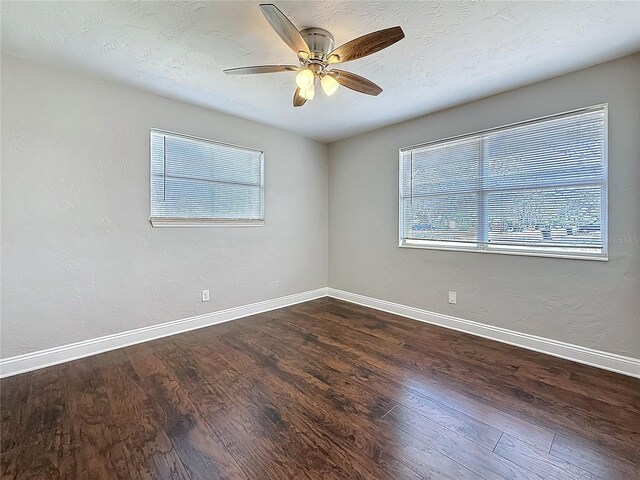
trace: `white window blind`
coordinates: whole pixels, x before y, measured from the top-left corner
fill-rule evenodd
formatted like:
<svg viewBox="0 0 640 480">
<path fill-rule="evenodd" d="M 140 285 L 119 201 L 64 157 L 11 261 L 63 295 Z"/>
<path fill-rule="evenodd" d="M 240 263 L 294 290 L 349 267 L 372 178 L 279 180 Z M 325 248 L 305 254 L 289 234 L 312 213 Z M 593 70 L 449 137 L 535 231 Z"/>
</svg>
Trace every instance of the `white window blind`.
<svg viewBox="0 0 640 480">
<path fill-rule="evenodd" d="M 400 246 L 471 250 L 498 253 L 511 253 L 605 259 L 607 254 L 607 199 L 606 104 L 454 138 L 400 149 Z"/>
<path fill-rule="evenodd" d="M 263 152 L 255 150 L 157 130 L 151 130 L 150 148 L 151 152 L 151 221 L 154 226 L 190 226 L 218 224 L 249 225 L 262 224 L 264 217 L 263 194 Z"/>
</svg>

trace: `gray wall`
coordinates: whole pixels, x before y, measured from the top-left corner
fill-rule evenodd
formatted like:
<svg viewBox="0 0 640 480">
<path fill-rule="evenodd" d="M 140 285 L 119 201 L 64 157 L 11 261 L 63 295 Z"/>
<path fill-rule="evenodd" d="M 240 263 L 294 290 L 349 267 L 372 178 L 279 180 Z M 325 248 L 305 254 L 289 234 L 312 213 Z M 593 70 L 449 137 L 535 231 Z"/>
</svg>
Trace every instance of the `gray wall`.
<svg viewBox="0 0 640 480">
<path fill-rule="evenodd" d="M 149 325 L 327 286 L 327 146 L 279 130 L 100 80 L 55 70 L 10 56 L 2 55 L 1 179 L 2 225 L 2 358 Z M 266 226 L 245 228 L 152 228 L 149 222 L 149 127 L 155 127 L 265 150 L 265 188 Z M 212 302 L 201 303 L 201 289 L 211 289 Z"/>
<path fill-rule="evenodd" d="M 639 282 L 640 222 L 640 55 L 620 59 L 444 111 L 340 141 L 329 146 L 329 285 L 335 288 L 600 350 L 640 357 L 640 286 Z M 398 148 L 405 146 L 605 102 L 609 105 L 609 262 L 603 262 L 398 248 Z M 447 290 L 457 290 L 457 305 L 448 305 Z"/>
<path fill-rule="evenodd" d="M 330 285 L 332 287 L 602 350 L 640 357 L 640 187 L 640 56 L 629 57 L 359 136 L 330 145 L 327 171 L 327 146 L 273 128 L 185 104 L 101 80 L 47 68 L 22 59 L 2 55 L 1 196 L 2 358 Z M 602 102 L 609 102 L 610 259 L 607 263 L 569 260 L 407 249 L 398 249 L 398 147 L 468 132 Z M 151 126 L 263 149 L 266 161 L 266 227 L 154 229 L 149 225 L 148 131 Z M 458 291 L 458 305 L 447 304 L 447 290 Z M 210 288 L 213 301 L 200 303 L 200 290 Z"/>
</svg>

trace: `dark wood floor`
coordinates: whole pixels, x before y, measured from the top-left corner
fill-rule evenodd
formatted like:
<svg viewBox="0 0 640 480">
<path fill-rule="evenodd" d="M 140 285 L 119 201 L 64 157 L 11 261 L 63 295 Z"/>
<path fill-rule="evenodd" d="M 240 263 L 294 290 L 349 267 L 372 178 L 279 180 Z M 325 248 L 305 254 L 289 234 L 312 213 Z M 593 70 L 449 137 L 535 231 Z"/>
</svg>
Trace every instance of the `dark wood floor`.
<svg viewBox="0 0 640 480">
<path fill-rule="evenodd" d="M 2 479 L 331 479 L 416 479 L 437 478 L 467 479 L 640 479 L 640 381 L 332 299 L 323 299 L 1 380 Z"/>
</svg>

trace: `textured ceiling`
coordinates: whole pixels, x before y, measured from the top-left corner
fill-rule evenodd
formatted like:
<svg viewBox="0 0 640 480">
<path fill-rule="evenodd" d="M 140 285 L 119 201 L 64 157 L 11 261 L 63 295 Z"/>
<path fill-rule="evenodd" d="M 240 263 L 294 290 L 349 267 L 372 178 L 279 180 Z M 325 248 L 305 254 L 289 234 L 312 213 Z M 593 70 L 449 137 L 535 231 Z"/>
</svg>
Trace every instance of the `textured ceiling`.
<svg viewBox="0 0 640 480">
<path fill-rule="evenodd" d="M 8 53 L 68 69 L 85 71 L 165 95 L 283 128 L 326 142 L 544 79 L 640 50 L 640 2 L 529 2 L 368 2 L 360 1 L 340 2 L 308 1 L 276 3 L 300 29 L 315 26 L 331 30 L 338 45 L 368 32 L 400 24 L 407 37 L 397 44 L 370 57 L 344 64 L 344 68 L 369 78 L 385 89 L 379 97 L 370 97 L 342 88 L 329 99 L 319 92 L 315 100 L 296 110 L 291 105 L 295 73 L 237 77 L 224 76 L 221 69 L 246 65 L 292 63 L 296 57 L 273 32 L 259 10 L 257 2 L 2 2 L 2 49 Z"/>
</svg>

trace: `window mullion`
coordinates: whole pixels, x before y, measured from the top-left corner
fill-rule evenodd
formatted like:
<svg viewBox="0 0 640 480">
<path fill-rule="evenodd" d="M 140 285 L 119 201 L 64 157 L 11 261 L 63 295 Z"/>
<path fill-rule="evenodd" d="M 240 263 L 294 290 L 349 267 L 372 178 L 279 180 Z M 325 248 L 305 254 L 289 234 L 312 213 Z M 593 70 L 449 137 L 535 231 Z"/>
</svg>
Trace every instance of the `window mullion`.
<svg viewBox="0 0 640 480">
<path fill-rule="evenodd" d="M 211 156 L 210 169 L 210 177 L 212 181 L 210 185 L 210 193 L 212 209 L 210 213 L 211 217 L 216 217 L 214 212 L 215 208 L 215 200 L 216 196 L 215 189 L 215 182 L 213 181 L 216 177 L 215 176 L 216 172 L 215 171 L 215 166 L 214 149 L 213 145 L 209 145 L 209 151 Z"/>
<path fill-rule="evenodd" d="M 486 140 L 484 135 L 480 136 L 479 149 L 479 194 L 477 220 L 477 240 L 480 248 L 486 248 L 486 244 L 488 243 L 488 218 L 487 203 L 488 201 L 484 183 L 487 171 L 486 160 Z"/>
<path fill-rule="evenodd" d="M 167 159 L 166 140 L 166 136 L 163 135 L 163 189 L 163 201 L 166 201 L 166 188 L 167 168 Z"/>
</svg>

